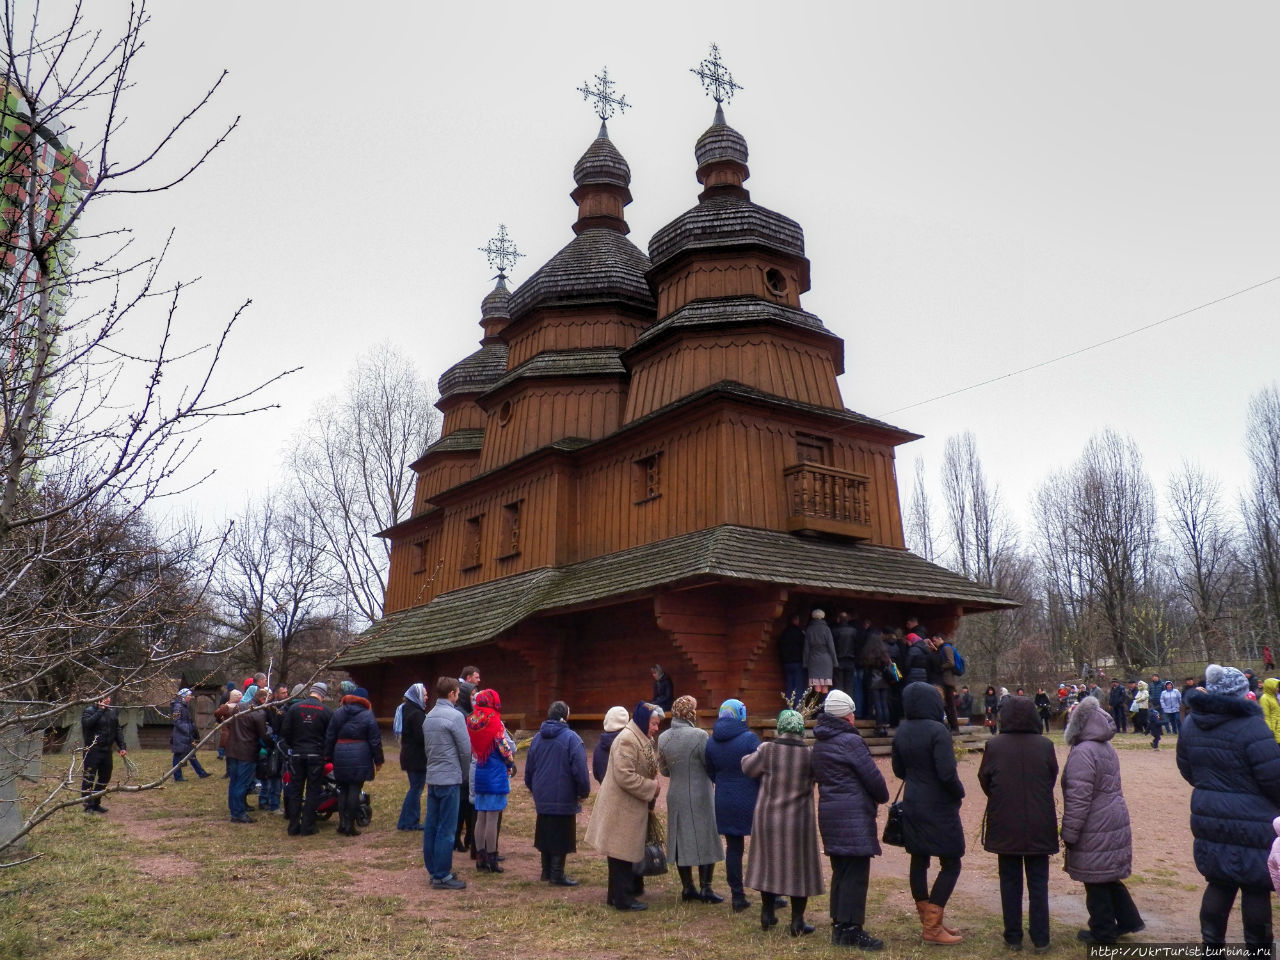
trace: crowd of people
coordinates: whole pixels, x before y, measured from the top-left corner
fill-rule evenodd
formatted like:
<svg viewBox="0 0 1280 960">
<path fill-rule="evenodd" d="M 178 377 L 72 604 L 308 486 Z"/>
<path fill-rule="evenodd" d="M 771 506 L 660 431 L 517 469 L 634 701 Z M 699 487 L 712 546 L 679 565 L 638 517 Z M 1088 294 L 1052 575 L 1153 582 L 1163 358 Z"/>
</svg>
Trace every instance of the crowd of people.
<svg viewBox="0 0 1280 960">
<path fill-rule="evenodd" d="M 528 748 L 522 775 L 536 811 L 533 845 L 541 854 L 541 880 L 557 887 L 578 885 L 565 871 L 592 776 L 600 785 L 584 838 L 608 863 L 606 905 L 620 911 L 644 911 L 645 879 L 657 841 L 678 875 L 681 901 L 715 905 L 726 901 L 715 889 L 715 866 L 723 861 L 733 911 L 750 909 L 748 890 L 758 891 L 761 930 L 777 927 L 779 909 L 790 907 L 789 933 L 796 938 L 815 932 L 805 916 L 810 898 L 825 892 L 819 843 L 830 863 L 831 941 L 872 952 L 885 944 L 865 928 L 871 859 L 882 853 L 877 810 L 890 801 L 889 787 L 855 724 L 858 700 L 836 683 L 839 654 L 813 677 L 827 681 L 806 738 L 806 716 L 790 708 L 778 715 L 773 738 L 762 740 L 747 724 L 747 706 L 735 698 L 720 703 L 712 730 L 702 730 L 694 697 L 670 697 L 670 726 L 659 733 L 669 710 L 650 701 L 610 708 L 590 764 L 565 702 L 554 701 Z M 1130 720 L 1158 740 L 1162 725 L 1178 734 L 1176 767 L 1193 788 L 1190 811 L 1195 866 L 1206 880 L 1200 915 L 1202 941 L 1209 945 L 1225 943 L 1228 916 L 1240 897 L 1245 942 L 1258 947 L 1272 943 L 1270 891 L 1280 886 L 1280 681 L 1212 664 L 1201 678 L 1189 678 L 1178 688 L 1159 679 L 1060 689 L 1057 696 L 988 689 L 984 706 L 996 719 L 976 777 L 986 800 L 980 844 L 996 856 L 1005 945 L 1022 949 L 1024 894 L 1029 938 L 1037 953 L 1049 949 L 1048 861 L 1062 848 L 1066 873 L 1082 884 L 1089 921 L 1077 939 L 1107 945 L 1146 927 L 1125 882 L 1133 868 L 1133 840 L 1113 738 Z M 330 710 L 326 683 L 271 692 L 262 676 L 230 688 L 217 712 L 232 823 L 251 822 L 246 796 L 257 781 L 259 811 L 279 808 L 281 780 L 289 835 L 314 834 L 321 796 L 335 795 L 340 834 L 358 836 L 364 785 L 384 764 L 381 734 L 365 691 L 345 683 L 337 710 Z M 467 666 L 461 679 L 438 678 L 432 705 L 421 682 L 407 688 L 393 724 L 408 785 L 396 828 L 422 832 L 423 860 L 433 890 L 460 890 L 468 885 L 453 869 L 454 853 L 470 851 L 479 872 L 504 873 L 498 835 L 516 767 L 516 742 L 502 720 L 500 694 L 480 685 L 479 669 Z M 901 784 L 898 820 L 923 942 L 944 945 L 965 940 L 946 908 L 960 876 L 967 843 L 959 811 L 966 799 L 952 744 L 953 715 L 943 689 L 910 659 L 890 767 Z M 108 697 L 84 711 L 86 811 L 99 812 L 113 752 L 127 754 L 115 712 Z M 193 751 L 199 737 L 184 688 L 172 703 L 173 778 L 180 781 L 185 766 L 207 778 Z M 1066 714 L 1067 757 L 1061 771 L 1046 722 L 1059 709 Z M 667 777 L 665 832 L 653 812 L 664 782 Z M 655 692 L 671 695 L 670 679 L 654 666 Z M 1063 801 L 1060 821 L 1053 792 L 1060 781 Z"/>
</svg>

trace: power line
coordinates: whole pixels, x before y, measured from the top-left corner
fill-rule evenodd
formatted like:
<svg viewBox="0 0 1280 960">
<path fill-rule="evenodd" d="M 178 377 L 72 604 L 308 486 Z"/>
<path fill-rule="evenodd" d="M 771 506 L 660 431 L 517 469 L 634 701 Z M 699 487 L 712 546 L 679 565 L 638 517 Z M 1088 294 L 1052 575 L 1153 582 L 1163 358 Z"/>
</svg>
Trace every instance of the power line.
<svg viewBox="0 0 1280 960">
<path fill-rule="evenodd" d="M 955 390 L 897 408 L 883 415 L 888 416 L 951 397 L 1035 370 L 1119 341 L 1240 296 L 1280 280 L 1280 275 L 1264 280 L 1175 314 L 1117 335 L 1040 362 L 959 388 Z"/>
</svg>

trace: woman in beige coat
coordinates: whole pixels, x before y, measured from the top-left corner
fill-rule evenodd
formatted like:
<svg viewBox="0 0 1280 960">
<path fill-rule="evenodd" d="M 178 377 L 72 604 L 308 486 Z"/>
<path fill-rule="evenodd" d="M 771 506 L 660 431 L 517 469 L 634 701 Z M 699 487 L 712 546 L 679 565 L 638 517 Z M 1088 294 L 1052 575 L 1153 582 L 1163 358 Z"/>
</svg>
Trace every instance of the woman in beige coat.
<svg viewBox="0 0 1280 960">
<path fill-rule="evenodd" d="M 651 739 L 660 720 L 653 705 L 642 702 L 636 707 L 631 720 L 615 739 L 610 750 L 608 765 L 585 837 L 586 841 L 607 857 L 609 875 L 608 904 L 621 911 L 644 910 L 648 906 L 631 895 L 633 864 L 643 859 L 649 812 L 659 794 L 658 769 L 656 755 Z"/>
</svg>

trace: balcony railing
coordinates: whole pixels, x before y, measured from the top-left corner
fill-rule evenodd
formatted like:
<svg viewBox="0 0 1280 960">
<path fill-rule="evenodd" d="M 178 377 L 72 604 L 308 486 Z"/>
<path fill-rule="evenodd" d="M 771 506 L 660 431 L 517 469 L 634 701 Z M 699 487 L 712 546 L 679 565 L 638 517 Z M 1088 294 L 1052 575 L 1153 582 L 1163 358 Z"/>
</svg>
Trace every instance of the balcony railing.
<svg viewBox="0 0 1280 960">
<path fill-rule="evenodd" d="M 789 510 L 787 529 L 791 531 L 805 530 L 840 535 L 856 539 L 871 539 L 871 524 L 870 479 L 866 476 L 814 463 L 801 463 L 784 468 Z"/>
</svg>

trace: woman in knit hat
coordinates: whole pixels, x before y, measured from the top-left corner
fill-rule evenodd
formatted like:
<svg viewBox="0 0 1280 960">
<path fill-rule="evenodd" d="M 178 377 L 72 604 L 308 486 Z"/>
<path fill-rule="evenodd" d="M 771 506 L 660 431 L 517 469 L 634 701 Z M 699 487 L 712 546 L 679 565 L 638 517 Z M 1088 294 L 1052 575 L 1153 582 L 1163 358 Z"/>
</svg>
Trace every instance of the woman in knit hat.
<svg viewBox="0 0 1280 960">
<path fill-rule="evenodd" d="M 476 828 L 477 870 L 498 873 L 504 872 L 497 858 L 498 816 L 506 808 L 511 776 L 515 770 L 514 757 L 507 740 L 506 730 L 500 715 L 501 704 L 497 690 L 485 689 L 473 695 L 473 711 L 467 719 L 467 727 L 475 769 L 474 779 L 475 807 L 477 814 Z"/>
<path fill-rule="evenodd" d="M 877 827 L 877 806 L 889 802 L 887 786 L 855 724 L 855 702 L 846 692 L 836 689 L 829 692 L 814 728 L 815 743 L 812 749 L 813 773 L 819 788 L 818 821 L 825 851 L 832 864 L 832 886 L 830 900 L 833 945 L 872 950 L 882 950 L 884 942 L 863 930 L 871 859 L 881 853 Z"/>
<path fill-rule="evenodd" d="M 360 835 L 356 823 L 360 810 L 360 797 L 365 782 L 374 779 L 384 762 L 380 729 L 374 716 L 365 690 L 357 687 L 353 693 L 343 696 L 326 729 L 324 755 L 333 766 L 333 775 L 339 791 L 338 802 L 339 822 L 338 833 L 350 836 Z"/>
<path fill-rule="evenodd" d="M 1207 946 L 1225 943 L 1228 918 L 1239 890 L 1245 944 L 1269 950 L 1272 942 L 1271 879 L 1267 864 L 1268 850 L 1275 837 L 1273 820 L 1280 805 L 1280 748 L 1262 716 L 1261 707 L 1245 698 L 1249 688 L 1247 677 L 1236 668 L 1210 664 L 1205 673 L 1206 688 L 1193 690 L 1184 697 L 1189 711 L 1178 738 L 1176 754 L 1179 771 L 1192 786 L 1191 813 L 1195 866 L 1207 881 L 1200 913 L 1202 942 Z"/>
<path fill-rule="evenodd" d="M 804 915 L 808 897 L 824 893 L 818 849 L 813 800 L 813 779 L 810 749 L 804 740 L 804 718 L 795 710 L 785 710 L 778 716 L 775 740 L 764 743 L 740 762 L 743 772 L 761 781 L 752 827 L 753 842 L 746 877 L 746 884 L 762 893 L 761 926 L 766 931 L 776 924 L 775 900 L 778 895 L 791 896 L 791 936 L 813 933 L 814 927 L 806 923 Z"/>
<path fill-rule="evenodd" d="M 606 771 L 585 836 L 586 841 L 606 856 L 609 870 L 608 904 L 619 911 L 635 911 L 647 909 L 647 904 L 636 900 L 632 893 L 633 864 L 644 858 L 649 812 L 660 792 L 656 755 L 650 737 L 657 730 L 656 706 L 642 701 L 635 707 L 631 719 L 613 742 Z"/>
<path fill-rule="evenodd" d="M 713 786 L 705 766 L 705 749 L 709 734 L 697 726 L 696 699 L 685 694 L 674 701 L 672 726 L 660 735 L 657 742 L 660 772 L 670 777 L 667 804 L 668 817 L 667 850 L 669 859 L 676 864 L 682 883 L 682 900 L 718 904 L 724 901 L 711 887 L 714 865 L 725 858 L 716 825 Z M 692 868 L 697 865 L 700 883 L 695 887 L 692 878 Z"/>
<path fill-rule="evenodd" d="M 597 783 L 603 782 L 608 766 L 610 749 L 616 737 L 626 726 L 630 718 L 626 709 L 621 706 L 613 706 L 606 712 L 603 723 L 603 732 L 594 748 L 592 758 L 592 774 Z"/>
<path fill-rule="evenodd" d="M 758 782 L 742 772 L 741 759 L 759 748 L 760 740 L 747 726 L 747 709 L 739 699 L 728 699 L 720 706 L 717 719 L 704 751 L 706 772 L 715 785 L 714 805 L 717 829 L 724 836 L 726 851 L 726 879 L 731 890 L 733 911 L 739 912 L 749 908 L 750 902 L 746 899 L 743 878 L 743 862 L 746 836 L 750 835 L 759 788 Z"/>
</svg>

